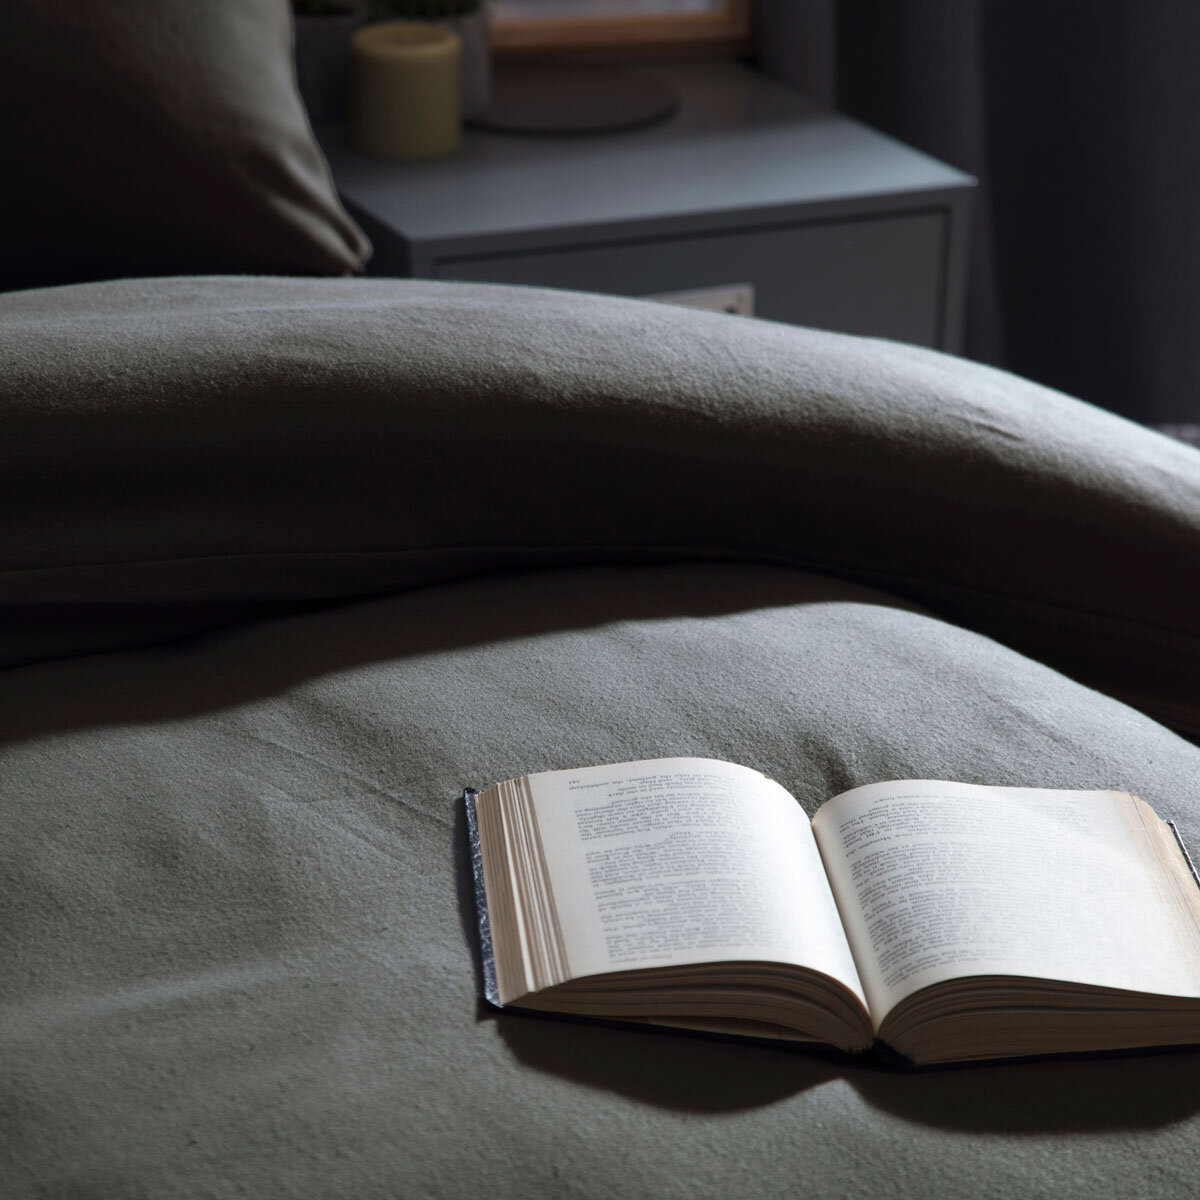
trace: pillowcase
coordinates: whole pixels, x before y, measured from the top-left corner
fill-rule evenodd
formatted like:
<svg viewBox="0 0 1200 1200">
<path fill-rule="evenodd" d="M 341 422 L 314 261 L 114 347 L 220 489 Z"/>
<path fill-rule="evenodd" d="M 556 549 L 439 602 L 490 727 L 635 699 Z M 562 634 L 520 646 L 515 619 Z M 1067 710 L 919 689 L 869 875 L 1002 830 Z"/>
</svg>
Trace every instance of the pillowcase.
<svg viewBox="0 0 1200 1200">
<path fill-rule="evenodd" d="M 193 273 L 290 273 L 342 275 L 358 271 L 371 250 L 368 241 L 340 205 L 299 99 L 294 78 L 289 0 L 6 0 L 0 7 L 0 144 L 4 151 L 5 185 L 0 191 L 0 290 L 127 276 Z"/>
<path fill-rule="evenodd" d="M 491 570 L 588 563 L 733 559 L 795 566 L 870 584 L 917 602 L 1134 702 L 1176 727 L 1200 728 L 1200 451 L 998 370 L 915 347 L 616 297 L 490 285 L 367 279 L 192 278 L 116 282 L 0 295 L 0 489 L 0 662 L 160 637 L 269 606 L 390 591 Z"/>
</svg>

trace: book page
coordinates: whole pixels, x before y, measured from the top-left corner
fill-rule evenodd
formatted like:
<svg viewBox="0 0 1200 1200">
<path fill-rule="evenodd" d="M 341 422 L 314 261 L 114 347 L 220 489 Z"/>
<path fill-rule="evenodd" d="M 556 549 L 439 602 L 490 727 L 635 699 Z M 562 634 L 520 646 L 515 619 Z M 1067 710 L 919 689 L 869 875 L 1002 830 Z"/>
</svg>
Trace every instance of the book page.
<svg viewBox="0 0 1200 1200">
<path fill-rule="evenodd" d="M 784 789 L 760 773 L 728 763 L 704 759 L 665 759 L 538 774 L 529 777 L 541 841 L 571 977 L 623 970 L 740 959 L 784 962 L 806 966 L 838 980 L 866 1003 L 806 813 Z"/>
<path fill-rule="evenodd" d="M 1015 975 L 1200 998 L 1200 956 L 1193 932 L 1180 923 L 1171 885 L 1158 865 L 1132 797 L 1116 792 L 1079 792 L 987 787 L 932 781 L 905 781 L 868 785 L 836 797 L 821 808 L 813 823 L 876 1024 L 901 999 L 930 984 L 967 975 Z"/>
</svg>

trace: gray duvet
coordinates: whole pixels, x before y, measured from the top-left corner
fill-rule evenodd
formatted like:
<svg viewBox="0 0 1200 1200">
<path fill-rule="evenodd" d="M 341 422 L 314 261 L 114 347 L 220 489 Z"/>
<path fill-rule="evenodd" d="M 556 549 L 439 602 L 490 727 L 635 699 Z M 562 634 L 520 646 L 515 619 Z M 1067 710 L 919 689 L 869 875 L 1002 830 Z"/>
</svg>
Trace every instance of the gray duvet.
<svg viewBox="0 0 1200 1200">
<path fill-rule="evenodd" d="M 16 1196 L 441 1197 L 839 1195 L 1189 1196 L 1200 1164 L 1200 1060 L 1183 1053 L 906 1074 L 783 1050 L 491 1013 L 477 1001 L 456 799 L 463 788 L 539 769 L 670 754 L 714 755 L 766 770 L 808 809 L 853 784 L 901 776 L 1136 791 L 1200 842 L 1195 700 L 1200 562 L 1200 454 L 1042 388 L 925 351 L 630 301 L 466 285 L 217 279 L 107 284 L 0 296 L 3 375 L 0 729 L 0 1194 Z"/>
</svg>

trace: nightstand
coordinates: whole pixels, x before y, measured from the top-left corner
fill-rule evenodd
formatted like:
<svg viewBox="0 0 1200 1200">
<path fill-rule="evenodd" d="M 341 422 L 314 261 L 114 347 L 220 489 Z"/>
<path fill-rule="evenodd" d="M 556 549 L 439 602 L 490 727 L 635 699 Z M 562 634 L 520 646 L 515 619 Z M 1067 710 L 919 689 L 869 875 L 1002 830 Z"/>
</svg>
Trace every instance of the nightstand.
<svg viewBox="0 0 1200 1200">
<path fill-rule="evenodd" d="M 689 302 L 732 308 L 780 321 L 896 339 L 953 351 L 960 345 L 970 177 L 839 114 L 829 112 L 736 62 L 713 62 L 640 68 L 668 81 L 681 99 L 677 114 L 657 125 L 611 135 L 535 137 L 467 130 L 461 150 L 446 159 L 396 164 L 359 155 L 349 147 L 344 126 L 320 126 L 317 131 L 343 200 L 376 246 L 367 274 L 530 284 L 631 295 L 687 294 Z"/>
</svg>

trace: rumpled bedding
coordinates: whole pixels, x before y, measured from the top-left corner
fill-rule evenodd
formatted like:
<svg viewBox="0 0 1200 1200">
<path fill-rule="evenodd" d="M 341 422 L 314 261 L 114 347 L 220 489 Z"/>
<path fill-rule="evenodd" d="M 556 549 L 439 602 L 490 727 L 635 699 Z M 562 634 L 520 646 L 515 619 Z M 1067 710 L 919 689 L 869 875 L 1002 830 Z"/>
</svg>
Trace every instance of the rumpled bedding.
<svg viewBox="0 0 1200 1200">
<path fill-rule="evenodd" d="M 477 1000 L 459 793 L 525 771 L 670 754 L 712 755 L 763 769 L 812 812 L 828 795 L 871 780 L 905 777 L 1136 791 L 1200 843 L 1195 706 L 1200 455 L 1036 385 L 922 350 L 613 298 L 468 285 L 233 278 L 101 284 L 0 296 L 3 536 L 0 540 L 0 870 L 0 1192 L 7 1196 L 410 1196 L 1059 1195 L 1187 1196 L 1199 1166 L 1197 1059 L 1182 1053 L 909 1074 L 793 1051 L 493 1013 Z"/>
</svg>

